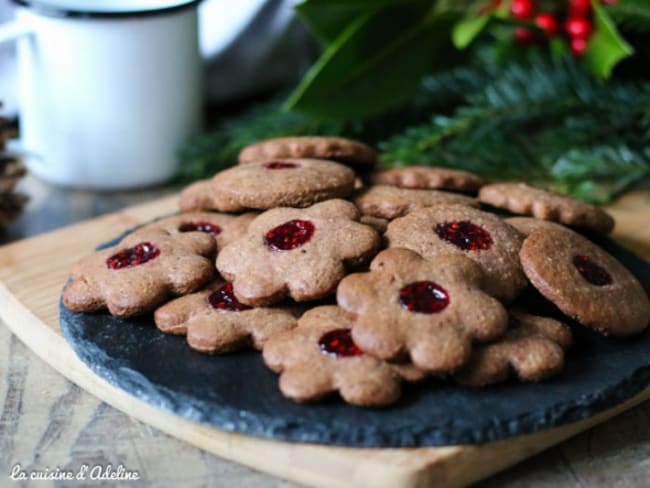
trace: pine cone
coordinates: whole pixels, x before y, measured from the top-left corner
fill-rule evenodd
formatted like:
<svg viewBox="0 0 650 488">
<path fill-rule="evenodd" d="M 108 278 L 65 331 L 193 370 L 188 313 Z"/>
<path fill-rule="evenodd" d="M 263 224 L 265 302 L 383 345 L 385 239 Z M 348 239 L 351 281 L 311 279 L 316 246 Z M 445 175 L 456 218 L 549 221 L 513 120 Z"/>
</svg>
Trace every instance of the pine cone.
<svg viewBox="0 0 650 488">
<path fill-rule="evenodd" d="M 4 152 L 6 140 L 15 135 L 15 130 L 10 125 L 6 119 L 0 118 L 0 228 L 9 225 L 21 212 L 28 199 L 26 195 L 21 194 L 14 191 L 19 180 L 26 174 L 26 170 L 18 158 L 7 154 Z"/>
</svg>

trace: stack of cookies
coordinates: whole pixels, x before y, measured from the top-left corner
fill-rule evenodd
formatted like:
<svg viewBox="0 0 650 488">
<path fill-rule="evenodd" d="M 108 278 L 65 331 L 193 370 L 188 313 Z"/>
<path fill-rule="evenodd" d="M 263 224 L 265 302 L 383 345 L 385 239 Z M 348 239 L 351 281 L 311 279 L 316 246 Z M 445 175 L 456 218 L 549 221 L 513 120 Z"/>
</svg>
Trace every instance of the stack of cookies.
<svg viewBox="0 0 650 488">
<path fill-rule="evenodd" d="M 554 318 L 530 314 L 520 296 L 531 286 L 571 320 L 613 337 L 641 334 L 650 320 L 650 300 L 640 283 L 621 263 L 575 230 L 608 234 L 615 224 L 610 216 L 596 207 L 520 183 L 486 183 L 471 173 L 435 167 L 413 167 L 373 172 L 377 152 L 360 142 L 328 137 L 296 137 L 263 141 L 241 151 L 240 164 L 187 187 L 180 196 L 181 213 L 140 227 L 111 248 L 98 251 L 76 263 L 63 296 L 65 306 L 76 313 L 106 309 L 117 318 L 153 312 L 155 324 L 164 333 L 185 335 L 190 348 L 213 355 L 251 348 L 262 351 L 265 364 L 280 375 L 279 388 L 286 397 L 299 402 L 315 401 L 336 392 L 347 402 L 368 407 L 398 402 L 403 382 L 417 382 L 434 375 L 471 386 L 487 386 L 515 377 L 522 381 L 542 381 L 560 372 L 572 337 L 570 326 Z"/>
</svg>

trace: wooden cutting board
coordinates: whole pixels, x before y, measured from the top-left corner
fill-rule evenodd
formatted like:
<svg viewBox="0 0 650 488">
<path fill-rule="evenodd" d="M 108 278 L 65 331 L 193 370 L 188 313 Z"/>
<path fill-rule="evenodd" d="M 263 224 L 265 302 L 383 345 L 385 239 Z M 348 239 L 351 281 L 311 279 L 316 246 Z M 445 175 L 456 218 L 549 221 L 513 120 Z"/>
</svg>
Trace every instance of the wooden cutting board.
<svg viewBox="0 0 650 488">
<path fill-rule="evenodd" d="M 17 336 L 38 355 L 73 382 L 118 409 L 171 435 L 219 456 L 280 477 L 315 486 L 421 487 L 426 486 L 462 486 L 486 477 L 581 432 L 650 398 L 650 388 L 624 403 L 588 419 L 534 434 L 481 445 L 420 448 L 379 449 L 334 447 L 274 441 L 225 432 L 212 427 L 197 424 L 151 406 L 114 387 L 96 375 L 80 361 L 61 335 L 58 320 L 58 299 L 72 263 L 100 243 L 117 236 L 127 228 L 176 211 L 177 197 L 168 197 L 6 246 L 0 248 L 0 316 Z M 650 261 L 650 190 L 628 194 L 609 209 L 617 220 L 614 237 L 622 244 Z"/>
</svg>

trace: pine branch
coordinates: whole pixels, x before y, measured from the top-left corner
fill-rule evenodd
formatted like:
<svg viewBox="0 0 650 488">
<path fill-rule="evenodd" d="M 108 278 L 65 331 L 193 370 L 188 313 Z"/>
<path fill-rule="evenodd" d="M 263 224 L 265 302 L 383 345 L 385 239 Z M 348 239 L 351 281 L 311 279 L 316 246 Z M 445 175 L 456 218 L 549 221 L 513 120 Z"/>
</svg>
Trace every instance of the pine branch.
<svg viewBox="0 0 650 488">
<path fill-rule="evenodd" d="M 350 123 L 316 120 L 300 114 L 282 111 L 279 107 L 282 97 L 253 108 L 242 116 L 230 119 L 213 132 L 193 139 L 182 150 L 180 180 L 188 181 L 209 177 L 217 171 L 236 162 L 238 152 L 246 145 L 266 138 L 290 135 L 341 135 L 358 139 L 380 147 L 385 165 L 438 165 L 468 169 L 494 179 L 523 179 L 546 185 L 591 201 L 605 202 L 629 186 L 650 176 L 650 84 L 613 81 L 604 84 L 589 77 L 573 62 L 554 64 L 539 58 L 529 63 L 500 67 L 464 67 L 426 79 L 414 97 L 403 107 L 363 122 Z"/>
<path fill-rule="evenodd" d="M 650 129 L 650 85 L 615 82 L 605 85 L 588 77 L 573 63 L 554 64 L 538 59 L 531 64 L 510 66 L 492 83 L 476 93 L 467 97 L 467 103 L 449 117 L 435 117 L 427 124 L 409 128 L 381 144 L 382 159 L 390 165 L 441 165 L 468 169 L 496 179 L 519 178 L 547 183 L 585 199 L 596 201 L 607 200 L 629 185 L 650 175 L 650 159 L 648 155 L 647 134 Z M 578 167 L 583 172 L 576 177 Z"/>
</svg>

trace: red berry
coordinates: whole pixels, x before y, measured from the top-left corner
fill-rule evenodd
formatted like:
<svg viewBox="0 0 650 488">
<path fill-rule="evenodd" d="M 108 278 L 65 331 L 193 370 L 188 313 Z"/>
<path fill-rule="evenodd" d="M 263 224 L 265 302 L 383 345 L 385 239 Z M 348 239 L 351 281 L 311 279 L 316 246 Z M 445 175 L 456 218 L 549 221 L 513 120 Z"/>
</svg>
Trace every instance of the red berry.
<svg viewBox="0 0 650 488">
<path fill-rule="evenodd" d="M 431 314 L 440 312 L 448 306 L 449 302 L 449 294 L 441 286 L 434 282 L 430 281 L 418 281 L 405 286 L 400 290 L 399 295 L 400 303 L 405 310 L 416 313 Z"/>
<path fill-rule="evenodd" d="M 533 0 L 513 0 L 511 6 L 510 11 L 513 17 L 520 19 L 527 19 L 532 17 L 534 12 L 534 4 Z"/>
<path fill-rule="evenodd" d="M 222 232 L 222 228 L 218 225 L 203 221 L 197 222 L 187 222 L 183 223 L 178 227 L 178 231 L 182 233 L 189 232 L 202 232 L 207 233 L 213 235 L 217 235 Z"/>
<path fill-rule="evenodd" d="M 268 162 L 263 165 L 265 169 L 277 170 L 278 169 L 290 169 L 297 168 L 298 164 L 290 162 L 276 161 L 271 161 L 273 162 Z"/>
<path fill-rule="evenodd" d="M 606 270 L 592 261 L 588 256 L 580 255 L 576 255 L 573 259 L 573 264 L 586 281 L 596 286 L 604 286 L 612 283 L 612 277 Z"/>
<path fill-rule="evenodd" d="M 586 17 L 590 15 L 591 11 L 591 0 L 569 0 L 569 17 Z"/>
<path fill-rule="evenodd" d="M 533 43 L 536 39 L 536 33 L 532 30 L 526 27 L 516 27 L 514 32 L 514 36 L 515 40 L 518 44 L 525 45 Z"/>
<path fill-rule="evenodd" d="M 572 53 L 575 57 L 580 57 L 584 55 L 586 51 L 588 43 L 587 39 L 583 38 L 575 37 L 570 40 L 570 49 Z"/>
<path fill-rule="evenodd" d="M 322 353 L 333 358 L 350 357 L 362 355 L 363 352 L 354 342 L 351 335 L 351 330 L 347 328 L 338 329 L 332 330 L 322 335 L 318 343 Z"/>
<path fill-rule="evenodd" d="M 544 31 L 545 31 L 548 36 L 553 36 L 559 33 L 559 23 L 557 19 L 553 14 L 549 13 L 539 13 L 535 18 L 535 24 Z"/>
<path fill-rule="evenodd" d="M 233 287 L 231 283 L 227 283 L 216 291 L 209 295 L 208 300 L 209 304 L 215 309 L 220 310 L 234 311 L 237 312 L 251 309 L 251 307 L 243 304 L 238 301 L 234 295 L 233 291 Z"/>
<path fill-rule="evenodd" d="M 460 221 L 456 222 L 450 222 L 443 224 L 438 224 L 435 229 L 436 234 L 442 239 L 465 251 L 480 251 L 489 249 L 493 242 L 489 232 L 482 228 L 468 221 Z"/>
<path fill-rule="evenodd" d="M 159 256 L 162 251 L 150 242 L 142 242 L 133 247 L 124 250 L 108 258 L 106 262 L 108 269 L 117 270 L 124 268 L 129 268 L 143 264 Z"/>
<path fill-rule="evenodd" d="M 566 20 L 565 29 L 569 36 L 573 38 L 578 38 L 587 39 L 591 33 L 592 29 L 592 24 L 590 20 L 584 18 L 576 17 L 572 17 Z"/>
<path fill-rule="evenodd" d="M 315 230 L 314 224 L 309 221 L 296 219 L 287 222 L 268 231 L 265 236 L 265 242 L 268 248 L 274 251 L 288 251 L 302 246 L 310 240 Z"/>
</svg>

